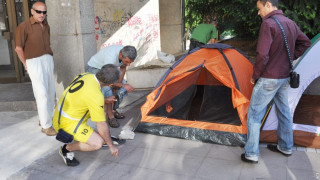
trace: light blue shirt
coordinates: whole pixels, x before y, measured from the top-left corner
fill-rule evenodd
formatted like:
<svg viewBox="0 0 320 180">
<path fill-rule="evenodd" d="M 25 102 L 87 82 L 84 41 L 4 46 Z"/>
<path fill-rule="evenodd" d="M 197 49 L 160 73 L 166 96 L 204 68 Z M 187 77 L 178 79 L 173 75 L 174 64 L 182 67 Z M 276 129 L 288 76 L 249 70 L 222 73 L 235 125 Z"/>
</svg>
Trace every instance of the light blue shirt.
<svg viewBox="0 0 320 180">
<path fill-rule="evenodd" d="M 88 63 L 89 66 L 99 69 L 101 69 L 102 66 L 108 64 L 112 64 L 119 67 L 122 65 L 122 62 L 119 62 L 119 56 L 120 50 L 125 46 L 119 45 L 110 45 L 112 46 L 108 46 L 102 49 L 93 56 L 90 59 Z"/>
</svg>

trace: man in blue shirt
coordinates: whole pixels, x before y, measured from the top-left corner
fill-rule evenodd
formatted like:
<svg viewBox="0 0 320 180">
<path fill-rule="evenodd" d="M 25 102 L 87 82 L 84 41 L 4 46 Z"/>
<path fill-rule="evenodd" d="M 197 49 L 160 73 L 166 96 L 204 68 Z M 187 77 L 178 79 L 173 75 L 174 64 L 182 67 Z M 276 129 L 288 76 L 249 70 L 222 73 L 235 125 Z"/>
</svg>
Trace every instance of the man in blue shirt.
<svg viewBox="0 0 320 180">
<path fill-rule="evenodd" d="M 120 69 L 121 73 L 119 81 L 112 86 L 114 87 L 103 87 L 102 92 L 105 98 L 115 95 L 117 99 L 116 103 L 106 103 L 105 109 L 106 115 L 108 119 L 108 123 L 111 127 L 116 128 L 120 126 L 120 125 L 117 119 L 121 119 L 125 118 L 125 116 L 116 111 L 123 98 L 128 92 L 131 92 L 135 89 L 130 85 L 125 82 L 124 77 L 126 71 L 126 67 L 130 65 L 135 59 L 137 56 L 137 52 L 134 46 L 111 45 L 106 47 L 102 49 L 93 56 L 90 59 L 88 63 L 88 67 L 87 71 L 96 74 L 100 70 L 103 65 L 108 64 L 112 64 L 118 66 Z"/>
</svg>

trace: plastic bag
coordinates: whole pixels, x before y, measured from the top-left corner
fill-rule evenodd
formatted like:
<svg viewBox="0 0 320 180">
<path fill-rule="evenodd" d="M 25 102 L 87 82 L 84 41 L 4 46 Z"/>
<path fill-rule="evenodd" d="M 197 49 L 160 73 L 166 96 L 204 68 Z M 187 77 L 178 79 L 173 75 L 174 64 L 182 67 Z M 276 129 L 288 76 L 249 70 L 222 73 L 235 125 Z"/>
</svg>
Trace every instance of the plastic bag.
<svg viewBox="0 0 320 180">
<path fill-rule="evenodd" d="M 175 59 L 175 58 L 172 54 L 168 54 L 160 51 L 157 51 L 157 55 L 160 60 L 166 63 L 170 63 L 174 61 Z"/>
</svg>

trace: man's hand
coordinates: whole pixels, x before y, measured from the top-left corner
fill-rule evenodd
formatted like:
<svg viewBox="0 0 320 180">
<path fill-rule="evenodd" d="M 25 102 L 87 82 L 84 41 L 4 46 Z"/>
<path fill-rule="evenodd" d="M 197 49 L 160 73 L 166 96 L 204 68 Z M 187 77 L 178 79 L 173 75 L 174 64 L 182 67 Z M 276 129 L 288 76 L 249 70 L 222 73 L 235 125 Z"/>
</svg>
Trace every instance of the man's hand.
<svg viewBox="0 0 320 180">
<path fill-rule="evenodd" d="M 112 103 L 118 100 L 114 97 L 116 96 L 112 96 L 104 98 L 104 100 L 105 104 L 109 103 L 107 104 Z"/>
<path fill-rule="evenodd" d="M 110 151 L 113 156 L 117 158 L 118 158 L 119 154 L 119 150 L 117 146 L 112 144 L 113 145 L 109 146 Z"/>
<path fill-rule="evenodd" d="M 128 93 L 133 91 L 134 89 L 131 85 L 127 84 L 123 84 L 122 88 L 123 86 L 127 91 Z"/>
<path fill-rule="evenodd" d="M 255 81 L 252 77 L 250 81 L 252 84 L 255 84 Z"/>
<path fill-rule="evenodd" d="M 27 71 L 27 67 L 26 63 L 23 63 L 25 70 L 26 71 Z"/>
<path fill-rule="evenodd" d="M 20 46 L 16 46 L 15 50 L 20 60 L 24 66 L 25 70 L 27 71 L 27 69 L 26 60 L 24 55 L 23 48 Z"/>
<path fill-rule="evenodd" d="M 108 146 L 110 150 L 110 153 L 117 158 L 119 154 L 119 150 L 117 146 L 113 144 L 112 139 L 110 135 L 109 126 L 108 128 L 107 122 L 103 121 L 99 122 L 97 122 L 97 129 L 99 134 L 104 140 L 104 141 Z"/>
</svg>

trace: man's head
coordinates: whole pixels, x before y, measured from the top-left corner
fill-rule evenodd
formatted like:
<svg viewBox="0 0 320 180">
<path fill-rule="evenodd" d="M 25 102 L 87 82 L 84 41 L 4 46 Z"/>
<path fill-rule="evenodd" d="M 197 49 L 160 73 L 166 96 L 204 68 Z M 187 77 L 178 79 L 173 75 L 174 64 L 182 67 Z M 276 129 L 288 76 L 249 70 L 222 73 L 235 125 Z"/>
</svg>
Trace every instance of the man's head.
<svg viewBox="0 0 320 180">
<path fill-rule="evenodd" d="M 118 81 L 120 76 L 120 72 L 118 67 L 112 64 L 107 64 L 103 66 L 102 67 L 96 75 L 97 79 L 106 86 L 112 85 Z"/>
<path fill-rule="evenodd" d="M 130 66 L 130 64 L 134 61 L 137 56 L 137 52 L 135 48 L 136 47 L 130 46 L 125 46 L 125 48 L 124 46 L 122 50 L 121 48 L 119 55 L 119 58 L 125 66 Z"/>
<path fill-rule="evenodd" d="M 216 28 L 218 23 L 217 19 L 215 19 L 211 21 L 210 24 L 214 25 Z"/>
<path fill-rule="evenodd" d="M 261 17 L 262 18 L 271 12 L 278 9 L 278 0 L 258 0 L 257 3 L 258 13 Z"/>
<path fill-rule="evenodd" d="M 38 1 L 39 2 L 35 2 L 32 6 L 31 13 L 33 17 L 38 23 L 42 23 L 46 17 L 47 9 L 46 5 L 42 2 Z"/>
</svg>

